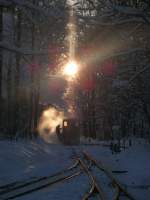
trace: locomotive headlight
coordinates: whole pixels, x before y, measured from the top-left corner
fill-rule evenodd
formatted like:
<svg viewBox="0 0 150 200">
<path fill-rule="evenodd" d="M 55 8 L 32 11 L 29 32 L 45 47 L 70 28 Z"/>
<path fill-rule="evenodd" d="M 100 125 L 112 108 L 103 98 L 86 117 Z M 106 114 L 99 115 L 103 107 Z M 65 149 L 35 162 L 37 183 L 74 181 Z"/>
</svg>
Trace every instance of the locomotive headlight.
<svg viewBox="0 0 150 200">
<path fill-rule="evenodd" d="M 76 62 L 72 61 L 73 62 L 69 62 L 65 67 L 63 73 L 64 71 L 64 75 L 71 76 L 75 76 L 77 74 L 78 70 L 78 66 Z"/>
</svg>

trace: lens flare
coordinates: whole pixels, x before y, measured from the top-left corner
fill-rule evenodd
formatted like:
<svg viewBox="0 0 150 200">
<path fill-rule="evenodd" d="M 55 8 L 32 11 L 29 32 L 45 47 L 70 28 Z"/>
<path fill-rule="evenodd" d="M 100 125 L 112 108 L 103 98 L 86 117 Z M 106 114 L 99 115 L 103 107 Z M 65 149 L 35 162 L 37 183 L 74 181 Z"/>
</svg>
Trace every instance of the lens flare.
<svg viewBox="0 0 150 200">
<path fill-rule="evenodd" d="M 77 62 L 76 64 L 73 60 L 72 62 L 69 62 L 65 67 L 63 73 L 64 71 L 64 75 L 71 76 L 75 76 L 76 75 L 78 71 L 78 67 Z"/>
</svg>

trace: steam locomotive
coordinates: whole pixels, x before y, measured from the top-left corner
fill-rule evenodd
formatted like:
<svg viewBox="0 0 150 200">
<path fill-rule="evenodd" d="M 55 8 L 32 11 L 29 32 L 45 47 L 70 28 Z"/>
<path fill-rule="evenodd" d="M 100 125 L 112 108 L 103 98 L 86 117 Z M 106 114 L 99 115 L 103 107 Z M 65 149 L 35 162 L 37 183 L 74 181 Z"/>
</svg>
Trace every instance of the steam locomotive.
<svg viewBox="0 0 150 200">
<path fill-rule="evenodd" d="M 61 125 L 58 125 L 56 128 L 56 133 L 58 137 L 61 142 L 62 143 L 66 145 L 76 145 L 80 144 L 80 130 L 79 121 L 78 123 L 77 119 L 73 118 L 67 118 L 69 119 L 64 119 L 62 123 L 62 127 Z"/>
</svg>

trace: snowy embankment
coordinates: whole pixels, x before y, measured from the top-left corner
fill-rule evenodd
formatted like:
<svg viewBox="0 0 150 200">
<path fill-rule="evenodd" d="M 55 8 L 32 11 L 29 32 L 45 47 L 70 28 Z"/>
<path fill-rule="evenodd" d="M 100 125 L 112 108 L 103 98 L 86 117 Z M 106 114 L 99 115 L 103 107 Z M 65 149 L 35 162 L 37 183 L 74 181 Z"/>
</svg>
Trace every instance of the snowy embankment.
<svg viewBox="0 0 150 200">
<path fill-rule="evenodd" d="M 150 144 L 140 139 L 136 139 L 131 147 L 127 146 L 127 149 L 121 151 L 121 153 L 113 154 L 112 155 L 110 151 L 108 148 L 104 147 L 99 148 L 99 147 L 86 148 L 96 159 L 103 162 L 105 166 L 112 170 L 113 171 L 123 171 L 126 173 L 114 173 L 114 175 L 127 190 L 138 200 L 149 200 L 150 198 Z"/>
<path fill-rule="evenodd" d="M 69 166 L 73 163 L 72 156 L 72 147 L 60 145 L 47 144 L 41 141 L 28 141 L 24 142 L 22 141 L 16 142 L 4 141 L 0 141 L 0 186 L 10 182 L 24 180 L 30 178 L 53 174 L 68 166 Z M 98 160 L 103 162 L 106 166 L 115 171 L 126 171 L 126 173 L 113 173 L 118 179 L 133 195 L 137 200 L 149 200 L 150 198 L 150 144 L 146 144 L 143 140 L 140 145 L 138 140 L 131 146 L 133 147 L 129 147 L 118 154 L 112 154 L 108 147 L 100 146 L 91 146 L 85 145 L 74 147 L 73 148 L 81 149 L 86 150 Z M 83 194 L 83 192 L 87 190 L 87 179 L 85 176 L 81 176 L 69 181 L 63 185 L 60 184 L 51 188 L 47 188 L 36 193 L 36 192 L 29 196 L 20 197 L 21 200 L 26 199 L 32 200 L 33 199 L 39 200 L 54 199 L 63 199 L 67 200 L 72 199 L 80 199 Z M 75 195 L 72 196 L 73 192 Z"/>
<path fill-rule="evenodd" d="M 60 145 L 47 144 L 41 141 L 28 141 L 24 142 L 22 141 L 20 142 L 0 141 L 0 184 L 4 184 L 10 182 L 18 180 L 40 176 L 48 175 L 54 173 L 59 170 L 60 170 L 69 165 L 71 165 L 72 161 L 70 158 L 71 154 L 67 147 Z"/>
</svg>

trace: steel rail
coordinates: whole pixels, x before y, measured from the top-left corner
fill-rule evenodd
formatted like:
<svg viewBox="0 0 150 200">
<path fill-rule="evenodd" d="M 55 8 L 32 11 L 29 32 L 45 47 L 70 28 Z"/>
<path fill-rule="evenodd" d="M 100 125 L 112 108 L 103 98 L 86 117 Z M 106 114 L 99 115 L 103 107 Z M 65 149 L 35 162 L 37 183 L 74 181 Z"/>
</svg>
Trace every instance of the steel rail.
<svg viewBox="0 0 150 200">
<path fill-rule="evenodd" d="M 76 176 L 80 175 L 81 171 L 81 170 L 76 171 L 76 172 L 71 173 L 72 172 L 72 170 L 77 168 L 78 165 L 79 167 L 79 161 L 76 161 L 72 166 L 55 174 L 51 176 L 42 177 L 36 180 L 31 181 L 26 183 L 24 183 L 0 192 L 0 199 L 6 200 L 7 199 L 12 199 L 16 198 L 20 196 L 24 196 L 25 195 L 33 192 L 42 189 L 59 182 L 63 182 L 64 181 L 72 178 Z M 66 175 L 66 174 L 66 173 L 70 173 L 72 174 Z M 24 191 L 19 191 L 22 190 Z"/>
<path fill-rule="evenodd" d="M 83 200 L 88 200 L 89 197 L 93 195 L 91 194 L 98 193 L 99 195 L 99 199 L 104 200 L 106 200 L 106 198 L 104 194 L 104 192 L 100 185 L 98 184 L 96 179 L 94 175 L 89 171 L 87 164 L 84 164 L 86 163 L 81 160 L 83 159 L 78 158 L 79 161 L 82 168 L 88 176 L 89 177 L 91 181 L 90 182 L 91 185 L 90 190 L 86 193 L 82 199 Z"/>
<path fill-rule="evenodd" d="M 17 182 L 10 183 L 2 186 L 0 186 L 1 189 L 2 187 L 2 191 L 0 191 L 0 195 L 4 194 L 8 192 L 12 191 L 28 186 L 44 180 L 48 178 L 52 178 L 56 176 L 58 176 L 62 174 L 72 170 L 78 166 L 79 164 L 79 163 L 77 160 L 73 165 L 67 168 L 52 175 L 48 176 L 41 177 L 31 181 L 27 181 L 19 183 L 16 185 Z M 15 185 L 15 186 L 13 185 L 14 183 Z"/>
<path fill-rule="evenodd" d="M 90 155 L 87 152 L 83 151 L 83 154 L 87 160 L 91 161 L 97 168 L 105 172 L 105 173 L 110 179 L 112 181 L 112 185 L 114 186 L 116 190 L 115 197 L 112 199 L 117 200 L 119 200 L 120 194 L 123 193 L 124 193 L 124 194 L 127 198 L 131 200 L 135 200 L 135 198 L 130 195 L 132 194 L 129 194 L 127 190 L 118 182 L 109 169 L 105 167 L 101 162 L 101 164 Z"/>
<path fill-rule="evenodd" d="M 1 197 L 3 198 L 0 197 L 1 200 L 6 200 L 15 199 L 22 196 L 33 193 L 33 192 L 38 191 L 47 187 L 53 185 L 57 183 L 63 182 L 63 181 L 71 179 L 79 175 L 80 175 L 81 171 L 79 171 L 75 173 L 65 177 L 63 177 L 52 182 L 45 183 L 39 186 L 35 187 L 34 187 L 31 189 L 29 189 L 25 191 L 19 193 L 13 194 L 11 194 L 11 193 L 4 196 Z"/>
</svg>

